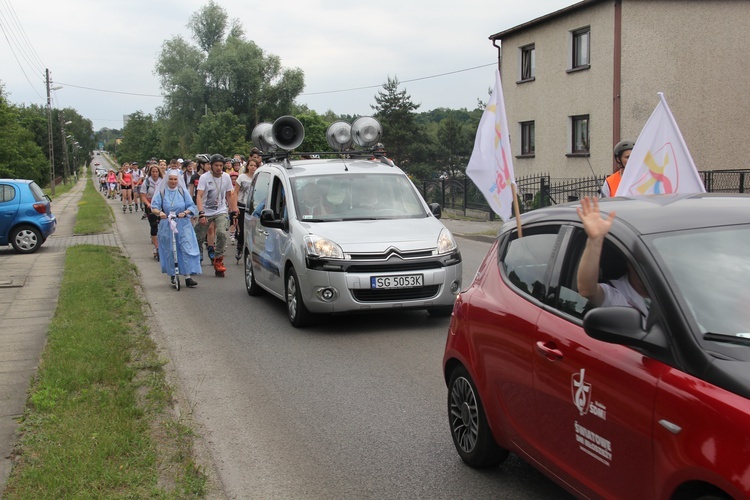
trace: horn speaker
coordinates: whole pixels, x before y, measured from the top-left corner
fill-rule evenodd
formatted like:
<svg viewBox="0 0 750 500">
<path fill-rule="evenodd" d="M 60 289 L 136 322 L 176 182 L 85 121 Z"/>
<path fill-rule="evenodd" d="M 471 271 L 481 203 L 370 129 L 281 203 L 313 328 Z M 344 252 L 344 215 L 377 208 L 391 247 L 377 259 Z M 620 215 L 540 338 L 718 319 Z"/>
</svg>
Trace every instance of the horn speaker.
<svg viewBox="0 0 750 500">
<path fill-rule="evenodd" d="M 264 152 L 268 152 L 276 147 L 272 134 L 272 124 L 267 122 L 262 122 L 254 128 L 251 134 L 251 139 L 254 145 L 262 151 Z"/>
<path fill-rule="evenodd" d="M 298 147 L 303 141 L 305 136 L 304 127 L 300 121 L 294 117 L 286 115 L 279 118 L 273 123 L 272 130 L 272 136 L 276 145 L 280 148 L 287 150 L 292 150 Z"/>
</svg>

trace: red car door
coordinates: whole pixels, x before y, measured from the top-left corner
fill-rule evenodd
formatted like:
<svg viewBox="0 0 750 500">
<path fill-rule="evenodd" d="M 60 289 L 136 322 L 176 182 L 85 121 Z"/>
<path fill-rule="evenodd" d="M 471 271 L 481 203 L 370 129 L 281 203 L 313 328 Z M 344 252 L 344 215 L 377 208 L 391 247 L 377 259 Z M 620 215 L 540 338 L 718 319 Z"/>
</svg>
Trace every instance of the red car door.
<svg viewBox="0 0 750 500">
<path fill-rule="evenodd" d="M 471 337 L 478 357 L 473 364 L 476 371 L 475 381 L 481 388 L 490 425 L 496 434 L 501 426 L 508 438 L 524 449 L 540 447 L 538 431 L 540 425 L 534 410 L 533 377 L 534 345 L 536 337 L 536 322 L 541 310 L 541 300 L 546 294 L 545 282 L 559 239 L 559 225 L 536 229 L 528 228 L 523 238 L 512 239 L 503 249 L 503 254 L 499 262 L 492 262 L 478 289 L 471 291 Z M 497 259 L 491 251 L 487 259 Z"/>
<path fill-rule="evenodd" d="M 545 446 L 543 465 L 559 477 L 564 478 L 580 491 L 608 497 L 648 499 L 654 495 L 653 451 L 652 447 L 653 415 L 657 383 L 666 366 L 630 348 L 601 342 L 587 336 L 582 327 L 570 320 L 552 312 L 545 311 L 539 317 L 534 371 L 536 410 Z"/>
</svg>

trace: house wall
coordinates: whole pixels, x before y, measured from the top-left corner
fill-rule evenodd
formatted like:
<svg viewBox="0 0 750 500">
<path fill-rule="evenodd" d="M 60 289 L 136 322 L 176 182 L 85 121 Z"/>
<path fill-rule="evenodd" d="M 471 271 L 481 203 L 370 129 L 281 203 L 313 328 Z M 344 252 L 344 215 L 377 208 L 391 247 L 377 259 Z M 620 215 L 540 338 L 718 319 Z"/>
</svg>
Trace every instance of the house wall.
<svg viewBox="0 0 750 500">
<path fill-rule="evenodd" d="M 514 158 L 514 164 L 516 177 L 548 172 L 554 178 L 579 177 L 611 173 L 613 60 L 613 39 L 614 21 L 613 8 L 610 2 L 602 2 L 502 39 L 502 78 L 513 152 L 517 156 L 521 151 L 519 122 L 535 120 L 535 158 Z M 570 149 L 569 115 L 590 115 L 590 157 L 565 157 Z M 567 73 L 570 66 L 570 32 L 587 26 L 591 27 L 590 50 L 590 69 Z M 536 76 L 533 82 L 519 83 L 519 48 L 532 43 L 536 46 Z"/>
<path fill-rule="evenodd" d="M 750 168 L 750 163 L 743 147 L 750 136 L 750 3 L 744 0 L 701 1 L 693 0 L 625 0 L 623 4 L 622 71 L 622 136 L 635 139 L 658 103 L 657 92 L 663 92 L 694 160 L 699 170 Z"/>
<path fill-rule="evenodd" d="M 516 177 L 549 172 L 555 179 L 607 174 L 612 172 L 612 145 L 620 138 L 635 140 L 658 102 L 657 92 L 663 91 L 699 170 L 750 168 L 743 146 L 750 136 L 750 0 L 622 0 L 621 131 L 619 138 L 613 137 L 614 2 L 598 2 L 507 35 L 502 40 L 502 70 L 503 86 L 514 155 L 521 154 L 520 122 L 535 120 L 536 157 L 514 159 Z M 591 69 L 568 74 L 570 51 L 569 32 L 585 26 L 591 26 Z M 568 157 L 570 136 L 568 116 L 590 114 L 590 158 Z M 519 48 L 532 43 L 536 49 L 536 73 L 534 82 L 519 83 Z"/>
</svg>

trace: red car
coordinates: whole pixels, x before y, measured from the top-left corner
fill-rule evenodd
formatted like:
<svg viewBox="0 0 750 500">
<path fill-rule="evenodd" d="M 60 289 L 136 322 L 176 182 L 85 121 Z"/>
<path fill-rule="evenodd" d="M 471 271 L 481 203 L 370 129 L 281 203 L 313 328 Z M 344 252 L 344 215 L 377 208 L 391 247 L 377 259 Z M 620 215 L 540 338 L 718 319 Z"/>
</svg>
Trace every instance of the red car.
<svg viewBox="0 0 750 500">
<path fill-rule="evenodd" d="M 443 360 L 444 374 L 448 389 L 448 413 L 454 445 L 463 461 L 474 468 L 498 465 L 513 451 L 578 497 L 635 498 L 750 498 L 750 197 L 743 195 L 702 194 L 601 200 L 601 213 L 617 212 L 603 246 L 600 267 L 600 283 L 621 277 L 629 264 L 644 284 L 650 305 L 645 316 L 632 307 L 592 307 L 577 291 L 577 269 L 587 238 L 573 203 L 523 214 L 523 238 L 518 238 L 515 220 L 505 223 L 470 286 L 461 293 L 455 305 Z"/>
</svg>

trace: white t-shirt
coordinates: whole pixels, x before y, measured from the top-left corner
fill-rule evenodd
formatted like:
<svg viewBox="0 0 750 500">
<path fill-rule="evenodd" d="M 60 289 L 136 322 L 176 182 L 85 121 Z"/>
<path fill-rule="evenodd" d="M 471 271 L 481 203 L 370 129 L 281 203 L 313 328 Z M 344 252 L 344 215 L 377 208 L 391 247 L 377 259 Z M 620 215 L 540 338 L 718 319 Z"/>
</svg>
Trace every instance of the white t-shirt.
<svg viewBox="0 0 750 500">
<path fill-rule="evenodd" d="M 234 188 L 232 184 L 231 177 L 226 173 L 222 173 L 221 177 L 214 177 L 212 172 L 209 171 L 201 175 L 198 182 L 197 191 L 202 191 L 203 210 L 206 217 L 208 217 L 223 213 L 228 213 L 226 194 L 232 192 Z"/>
<path fill-rule="evenodd" d="M 250 190 L 252 182 L 252 176 L 248 176 L 248 175 L 244 173 L 239 175 L 236 182 L 240 187 L 237 200 L 239 205 L 244 206 L 247 194 Z"/>
<path fill-rule="evenodd" d="M 612 280 L 608 283 L 599 283 L 604 293 L 604 299 L 601 306 L 628 306 L 636 308 L 646 318 L 648 315 L 649 306 L 641 295 L 634 289 L 626 275 L 618 279 Z"/>
</svg>

